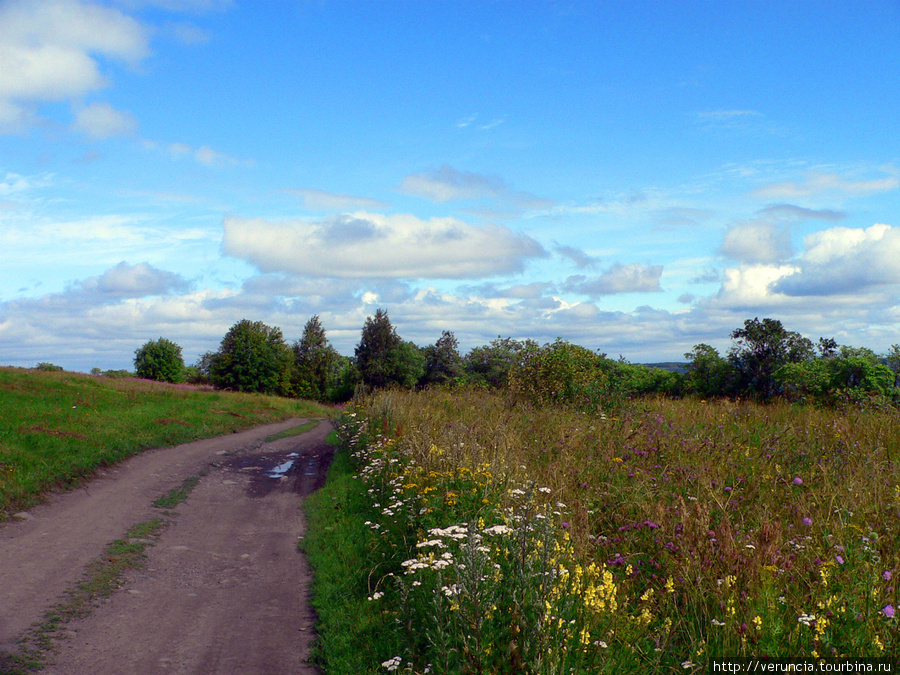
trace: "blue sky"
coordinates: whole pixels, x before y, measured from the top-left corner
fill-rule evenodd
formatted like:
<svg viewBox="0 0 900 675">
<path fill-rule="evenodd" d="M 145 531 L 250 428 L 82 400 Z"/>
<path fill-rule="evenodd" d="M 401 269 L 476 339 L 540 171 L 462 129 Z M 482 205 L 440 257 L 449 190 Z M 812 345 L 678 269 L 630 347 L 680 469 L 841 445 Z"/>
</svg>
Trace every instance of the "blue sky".
<svg viewBox="0 0 900 675">
<path fill-rule="evenodd" d="M 791 331 L 884 352 L 900 335 L 900 2 L 451 2 L 250 0 L 0 0 L 0 364 L 26 366 L 47 360 L 75 370 L 130 368 L 135 348 L 162 335 L 181 344 L 188 363 L 217 345 L 230 326 L 244 317 L 280 327 L 290 342 L 317 313 L 338 350 L 351 355 L 366 317 L 385 307 L 401 336 L 425 346 L 452 329 L 464 351 L 502 335 L 548 342 L 558 337 L 635 362 L 677 360 L 701 341 L 726 350 L 730 332 L 752 317 L 779 318 Z"/>
</svg>

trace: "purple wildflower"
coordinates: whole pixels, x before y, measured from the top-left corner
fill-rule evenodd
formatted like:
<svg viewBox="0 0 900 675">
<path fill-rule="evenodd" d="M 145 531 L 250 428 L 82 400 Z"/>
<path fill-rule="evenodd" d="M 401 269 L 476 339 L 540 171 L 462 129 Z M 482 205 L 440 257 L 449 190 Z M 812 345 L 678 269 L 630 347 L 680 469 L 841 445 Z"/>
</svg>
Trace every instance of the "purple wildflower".
<svg viewBox="0 0 900 675">
<path fill-rule="evenodd" d="M 802 523 L 807 526 L 811 526 L 812 522 L 811 518 L 807 517 L 802 518 Z"/>
<path fill-rule="evenodd" d="M 840 555 L 836 555 L 835 558 L 836 561 L 839 565 L 843 565 L 845 561 L 844 562 L 844 558 Z"/>
<path fill-rule="evenodd" d="M 893 618 L 895 615 L 895 609 L 893 605 L 888 604 L 881 610 L 887 618 Z"/>
<path fill-rule="evenodd" d="M 882 577 L 885 580 L 891 580 L 892 576 L 892 575 L 891 571 L 887 570 L 883 572 Z"/>
<path fill-rule="evenodd" d="M 799 477 L 795 477 L 792 482 L 793 482 L 794 485 L 801 485 L 803 484 L 803 480 Z"/>
</svg>

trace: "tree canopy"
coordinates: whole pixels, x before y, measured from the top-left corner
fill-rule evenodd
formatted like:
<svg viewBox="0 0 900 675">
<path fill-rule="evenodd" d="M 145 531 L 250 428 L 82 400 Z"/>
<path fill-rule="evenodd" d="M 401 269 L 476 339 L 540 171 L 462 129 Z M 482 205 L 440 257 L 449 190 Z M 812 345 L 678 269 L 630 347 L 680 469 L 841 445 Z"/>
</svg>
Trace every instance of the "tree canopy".
<svg viewBox="0 0 900 675">
<path fill-rule="evenodd" d="M 291 350 L 284 341 L 281 330 L 258 321 L 254 322 L 245 319 L 236 323 L 223 338 L 219 350 L 213 357 L 210 366 L 210 379 L 217 387 L 239 391 L 286 395 L 290 388 L 290 375 L 293 358 Z"/>
<path fill-rule="evenodd" d="M 149 341 L 135 351 L 134 363 L 136 374 L 140 378 L 173 383 L 183 382 L 185 378 L 185 366 L 182 354 L 182 348 L 173 341 L 160 337 L 159 339 Z"/>
</svg>

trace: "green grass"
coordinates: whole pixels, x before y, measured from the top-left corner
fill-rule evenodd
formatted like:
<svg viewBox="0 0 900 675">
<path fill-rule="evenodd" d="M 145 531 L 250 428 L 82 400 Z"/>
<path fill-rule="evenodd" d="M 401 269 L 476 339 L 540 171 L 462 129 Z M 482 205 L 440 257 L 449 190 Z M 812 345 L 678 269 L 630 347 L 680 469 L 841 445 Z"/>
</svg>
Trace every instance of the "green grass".
<svg viewBox="0 0 900 675">
<path fill-rule="evenodd" d="M 308 524 L 307 536 L 299 542 L 313 569 L 312 604 L 318 617 L 316 640 L 314 647 L 314 662 L 330 675 L 362 675 L 379 672 L 368 667 L 373 663 L 388 658 L 398 645 L 381 641 L 393 619 L 382 614 L 367 598 L 374 590 L 369 588 L 370 570 L 375 562 L 370 559 L 370 549 L 367 545 L 369 530 L 363 523 L 362 514 L 366 507 L 366 496 L 362 486 L 355 478 L 347 450 L 338 450 L 329 471 L 326 485 L 303 501 Z M 328 438 L 335 444 L 337 440 L 333 432 Z"/>
<path fill-rule="evenodd" d="M 152 506 L 163 509 L 171 509 L 185 501 L 193 489 L 199 482 L 205 473 L 201 473 L 187 478 L 179 487 L 174 488 L 164 495 L 152 502 Z"/>
<path fill-rule="evenodd" d="M 272 435 L 266 438 L 264 442 L 268 443 L 285 438 L 301 435 L 313 429 L 318 425 L 318 421 L 314 421 L 302 424 L 283 431 L 277 434 Z"/>
<path fill-rule="evenodd" d="M 116 379 L 69 373 L 0 367 L 0 496 L 0 520 L 40 501 L 42 495 L 50 489 L 72 487 L 101 467 L 113 464 L 145 449 L 168 446 L 241 430 L 294 417 L 327 417 L 333 409 L 312 402 L 268 396 L 204 390 L 184 386 L 129 379 Z"/>
<path fill-rule="evenodd" d="M 0 652 L 0 675 L 17 675 L 41 670 L 46 662 L 46 653 L 53 648 L 54 641 L 60 639 L 60 633 L 69 621 L 89 614 L 100 600 L 110 595 L 118 589 L 126 571 L 142 567 L 146 549 L 155 544 L 168 520 L 157 518 L 134 526 L 127 531 L 124 537 L 109 544 L 101 555 L 89 564 L 80 582 L 66 594 L 65 599 L 50 608 L 45 614 L 43 619 L 28 629 L 19 643 L 19 653 Z"/>
</svg>

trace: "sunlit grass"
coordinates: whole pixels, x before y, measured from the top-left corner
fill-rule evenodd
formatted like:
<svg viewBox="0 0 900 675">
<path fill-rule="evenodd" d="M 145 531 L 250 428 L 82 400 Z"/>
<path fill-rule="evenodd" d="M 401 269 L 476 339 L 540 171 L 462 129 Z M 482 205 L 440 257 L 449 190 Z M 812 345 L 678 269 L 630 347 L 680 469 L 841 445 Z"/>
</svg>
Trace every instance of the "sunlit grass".
<svg viewBox="0 0 900 675">
<path fill-rule="evenodd" d="M 325 417 L 332 409 L 306 401 L 258 395 L 241 394 L 137 380 L 124 380 L 67 373 L 7 368 L 0 369 L 0 519 L 35 502 L 50 488 L 71 486 L 100 467 L 112 464 L 145 449 L 172 445 L 239 430 L 292 417 Z"/>
</svg>

